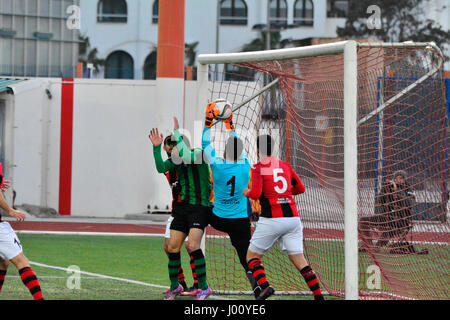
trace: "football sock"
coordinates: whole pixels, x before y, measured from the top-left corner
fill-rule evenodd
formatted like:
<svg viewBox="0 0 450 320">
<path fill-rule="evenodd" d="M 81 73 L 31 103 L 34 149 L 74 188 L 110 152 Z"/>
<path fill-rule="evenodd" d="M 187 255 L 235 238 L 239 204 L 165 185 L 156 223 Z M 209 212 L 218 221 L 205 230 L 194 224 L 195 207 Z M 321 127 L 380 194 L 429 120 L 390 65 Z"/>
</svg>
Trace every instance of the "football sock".
<svg viewBox="0 0 450 320">
<path fill-rule="evenodd" d="M 251 271 L 254 278 L 258 284 L 260 288 L 261 292 L 262 291 L 268 287 L 269 287 L 269 283 L 266 277 L 265 271 L 260 259 L 256 258 L 252 258 L 254 259 L 249 260 L 248 264 L 250 271 Z"/>
<path fill-rule="evenodd" d="M 203 290 L 207 290 L 208 286 L 206 278 L 206 263 L 204 255 L 201 249 L 200 249 L 193 251 L 191 254 L 194 259 L 196 274 L 197 276 L 199 289 Z"/>
<path fill-rule="evenodd" d="M 21 269 L 20 268 L 19 272 L 21 279 L 24 284 L 28 289 L 32 295 L 35 301 L 36 300 L 43 300 L 43 297 L 39 282 L 34 271 L 30 268 L 32 267 L 26 267 Z"/>
<path fill-rule="evenodd" d="M 180 252 L 176 252 L 178 253 L 170 253 L 168 254 L 169 260 L 168 265 L 170 284 L 170 291 L 172 291 L 178 288 L 179 284 L 179 272 L 181 265 L 181 261 Z"/>
<path fill-rule="evenodd" d="M 306 283 L 312 292 L 316 300 L 323 300 L 323 298 L 319 283 L 317 278 L 314 272 L 311 268 L 310 266 L 305 266 L 300 272 L 304 278 Z"/>
<path fill-rule="evenodd" d="M 178 276 L 178 280 L 179 282 L 183 287 L 185 290 L 187 287 L 187 285 L 186 285 L 184 272 L 182 266 L 180 265 Z"/>
<path fill-rule="evenodd" d="M 5 270 L 0 270 L 0 290 L 1 292 L 2 288 L 6 275 L 7 271 Z"/>
<path fill-rule="evenodd" d="M 198 288 L 198 281 L 196 271 L 194 259 L 191 253 L 190 255 L 190 266 L 192 271 L 193 281 L 193 286 L 194 288 Z"/>
</svg>

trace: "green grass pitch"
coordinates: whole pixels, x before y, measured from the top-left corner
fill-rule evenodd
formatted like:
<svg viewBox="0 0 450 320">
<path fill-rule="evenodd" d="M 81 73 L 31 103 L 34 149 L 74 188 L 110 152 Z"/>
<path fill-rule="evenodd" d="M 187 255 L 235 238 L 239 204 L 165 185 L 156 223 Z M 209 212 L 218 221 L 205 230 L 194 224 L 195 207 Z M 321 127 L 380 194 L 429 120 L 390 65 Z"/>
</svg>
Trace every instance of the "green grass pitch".
<svg viewBox="0 0 450 320">
<path fill-rule="evenodd" d="M 40 281 L 44 296 L 47 300 L 163 300 L 163 293 L 169 284 L 166 256 L 162 249 L 164 238 L 159 237 L 71 235 L 27 234 L 18 234 L 28 260 L 39 264 L 31 264 Z M 329 269 L 323 268 L 327 278 L 332 280 L 334 284 L 343 284 L 344 256 L 338 252 L 343 252 L 343 243 L 339 242 L 334 243 L 334 248 L 327 253 L 323 251 L 324 247 L 312 240 L 305 240 L 305 246 L 309 246 L 309 256 L 315 259 L 327 256 Z M 0 300 L 32 300 L 31 295 L 22 283 L 15 267 L 11 264 L 0 296 Z M 386 258 L 398 263 L 400 259 L 418 259 L 415 263 L 432 259 L 434 255 L 448 254 L 448 248 L 429 247 L 431 252 L 428 257 L 394 256 Z M 189 258 L 183 247 L 181 257 L 188 285 L 193 284 L 189 265 Z M 84 272 L 92 274 L 80 274 L 79 288 L 73 288 L 73 274 L 64 269 L 74 265 Z M 254 300 L 251 295 L 215 295 L 209 299 Z M 274 300 L 279 299 L 284 300 L 299 299 L 312 300 L 311 296 L 291 295 L 276 295 L 269 299 Z M 360 270 L 365 270 L 370 263 L 367 254 L 360 254 Z M 208 268 L 208 276 L 217 278 L 226 269 L 213 271 Z M 360 273 L 360 285 L 364 285 L 369 274 Z M 430 280 L 438 281 L 446 278 L 446 274 L 438 274 Z M 387 284 L 382 281 L 381 290 L 389 290 Z M 283 271 L 293 274 L 297 271 L 293 268 Z M 222 254 L 218 251 L 216 260 L 220 260 Z M 176 299 L 193 299 L 186 297 L 179 297 Z M 340 299 L 329 296 L 326 299 Z M 308 291 L 306 284 L 302 290 Z M 415 272 L 411 269 L 403 272 Z M 235 268 L 240 273 L 240 266 Z M 214 281 L 211 281 L 214 290 Z"/>
<path fill-rule="evenodd" d="M 19 234 L 25 255 L 33 262 L 63 268 L 68 268 L 73 265 L 78 266 L 82 272 L 94 273 L 95 275 L 80 274 L 79 288 L 70 289 L 75 283 L 71 277 L 75 274 L 66 271 L 31 264 L 40 282 L 44 297 L 49 300 L 163 300 L 163 293 L 169 284 L 167 266 L 167 258 L 162 249 L 164 239 L 160 237 L 98 236 L 31 234 Z M 0 294 L 0 300 L 32 300 L 31 295 L 22 283 L 15 267 L 10 265 L 3 288 Z M 189 256 L 182 250 L 182 262 L 185 272 L 188 285 L 193 284 L 189 267 Z M 219 299 L 236 299 L 253 300 L 253 296 L 245 295 L 219 295 Z M 292 296 L 275 296 L 270 299 L 312 299 L 312 297 Z M 103 278 L 96 275 L 102 275 L 124 279 L 124 281 Z M 125 282 L 125 280 L 136 281 L 140 284 Z M 179 297 L 176 299 L 192 299 L 188 297 Z M 153 285 L 147 286 L 139 282 Z"/>
</svg>

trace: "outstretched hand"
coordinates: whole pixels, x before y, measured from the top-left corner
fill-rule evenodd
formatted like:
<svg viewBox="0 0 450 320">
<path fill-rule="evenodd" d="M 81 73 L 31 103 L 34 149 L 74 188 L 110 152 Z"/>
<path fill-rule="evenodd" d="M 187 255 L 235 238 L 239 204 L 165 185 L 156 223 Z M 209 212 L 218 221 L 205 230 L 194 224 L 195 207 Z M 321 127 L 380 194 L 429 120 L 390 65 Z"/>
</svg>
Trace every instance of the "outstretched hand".
<svg viewBox="0 0 450 320">
<path fill-rule="evenodd" d="M 174 118 L 174 130 L 178 130 L 180 128 L 179 125 L 178 119 L 175 117 Z"/>
<path fill-rule="evenodd" d="M 159 134 L 159 132 L 157 128 L 153 128 L 150 132 L 149 137 L 150 141 L 152 142 L 153 146 L 160 146 L 163 142 L 163 134 Z"/>
<path fill-rule="evenodd" d="M 210 128 L 211 128 L 214 120 L 218 114 L 218 110 L 215 109 L 216 105 L 216 103 L 215 102 L 212 102 L 208 103 L 206 108 L 205 123 L 205 127 Z"/>
</svg>

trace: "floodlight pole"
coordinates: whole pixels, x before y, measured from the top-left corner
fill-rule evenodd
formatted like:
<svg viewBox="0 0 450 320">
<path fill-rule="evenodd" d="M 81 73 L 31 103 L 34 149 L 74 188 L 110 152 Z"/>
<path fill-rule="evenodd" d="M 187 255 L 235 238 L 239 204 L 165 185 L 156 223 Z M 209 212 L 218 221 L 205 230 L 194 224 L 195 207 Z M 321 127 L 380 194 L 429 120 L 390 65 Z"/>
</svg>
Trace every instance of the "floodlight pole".
<svg viewBox="0 0 450 320">
<path fill-rule="evenodd" d="M 358 281 L 359 277 L 358 266 L 358 224 L 357 220 L 358 208 L 358 185 L 357 144 L 357 92 L 358 88 L 357 71 L 357 45 L 356 41 L 348 41 L 344 46 L 344 229 L 345 283 L 345 300 L 357 300 L 359 295 L 358 289 L 359 289 Z"/>
</svg>

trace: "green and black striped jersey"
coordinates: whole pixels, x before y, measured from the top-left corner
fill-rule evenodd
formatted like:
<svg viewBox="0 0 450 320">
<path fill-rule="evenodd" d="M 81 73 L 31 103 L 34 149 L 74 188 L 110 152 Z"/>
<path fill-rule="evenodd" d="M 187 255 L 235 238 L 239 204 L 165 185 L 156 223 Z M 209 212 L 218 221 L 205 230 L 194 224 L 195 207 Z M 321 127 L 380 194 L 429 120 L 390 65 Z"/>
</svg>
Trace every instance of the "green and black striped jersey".
<svg viewBox="0 0 450 320">
<path fill-rule="evenodd" d="M 161 154 L 161 146 L 157 146 L 153 148 L 154 157 L 157 171 L 160 173 L 164 173 L 170 170 L 175 170 L 177 174 L 181 190 L 180 193 L 181 202 L 194 205 L 211 206 L 211 195 L 212 189 L 209 164 L 203 159 L 203 149 L 195 149 L 189 150 L 182 140 L 178 130 L 175 130 L 174 136 L 178 144 L 178 148 L 181 161 L 176 161 L 180 163 L 174 163 L 174 159 L 170 159 L 163 161 Z"/>
</svg>

